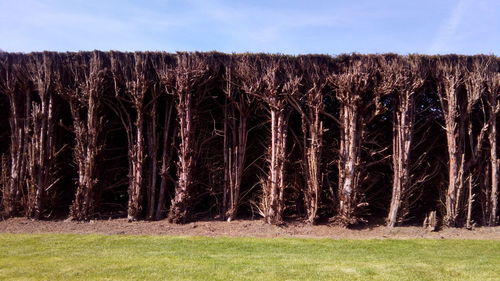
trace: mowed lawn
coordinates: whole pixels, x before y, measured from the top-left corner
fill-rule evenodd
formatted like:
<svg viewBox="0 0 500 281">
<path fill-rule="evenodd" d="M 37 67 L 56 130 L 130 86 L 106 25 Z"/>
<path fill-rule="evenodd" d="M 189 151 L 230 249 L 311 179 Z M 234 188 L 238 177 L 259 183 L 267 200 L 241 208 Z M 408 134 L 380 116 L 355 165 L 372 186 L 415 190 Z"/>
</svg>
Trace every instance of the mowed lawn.
<svg viewBox="0 0 500 281">
<path fill-rule="evenodd" d="M 0 234 L 0 280 L 483 280 L 500 280 L 500 241 L 469 240 L 365 240 L 295 239 L 229 238 L 103 235 L 30 234 Z"/>
</svg>

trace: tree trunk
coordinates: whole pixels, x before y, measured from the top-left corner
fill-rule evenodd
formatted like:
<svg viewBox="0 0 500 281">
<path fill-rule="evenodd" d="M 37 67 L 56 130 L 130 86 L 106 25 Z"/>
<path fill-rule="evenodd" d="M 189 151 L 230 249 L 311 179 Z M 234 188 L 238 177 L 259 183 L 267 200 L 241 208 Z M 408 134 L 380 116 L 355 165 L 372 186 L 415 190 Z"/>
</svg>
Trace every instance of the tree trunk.
<svg viewBox="0 0 500 281">
<path fill-rule="evenodd" d="M 46 92 L 40 92 L 41 103 L 32 105 L 32 117 L 31 128 L 33 131 L 29 145 L 29 171 L 30 185 L 28 197 L 28 202 L 27 217 L 35 219 L 40 219 L 44 210 L 44 201 L 47 191 L 58 181 L 53 178 L 55 155 L 54 147 L 53 106 L 53 98 L 51 94 Z"/>
<path fill-rule="evenodd" d="M 264 189 L 265 205 L 265 219 L 268 224 L 280 224 L 283 220 L 283 210 L 284 206 L 283 197 L 285 185 L 284 184 L 284 166 L 286 155 L 286 146 L 287 128 L 286 115 L 283 109 L 279 109 L 271 108 L 271 137 L 270 156 L 269 171 L 266 186 Z"/>
<path fill-rule="evenodd" d="M 490 155 L 491 177 L 491 184 L 490 203 L 491 209 L 488 224 L 491 226 L 497 226 L 498 194 L 498 182 L 499 174 L 498 170 L 499 164 L 499 160 L 497 154 L 497 124 L 496 117 L 498 109 L 497 98 L 495 93 L 490 93 L 490 112 L 488 138 L 490 146 Z"/>
<path fill-rule="evenodd" d="M 472 229 L 472 209 L 474 200 L 473 187 L 473 176 L 471 172 L 470 174 L 467 181 L 468 183 L 468 197 L 467 208 L 466 227 L 468 230 Z"/>
<path fill-rule="evenodd" d="M 357 205 L 357 200 L 359 185 L 360 171 L 359 164 L 360 160 L 361 138 L 361 132 L 358 108 L 357 102 L 341 104 L 341 120 L 342 124 L 340 144 L 338 168 L 339 172 L 339 187 L 338 191 L 339 203 L 339 211 L 338 215 L 342 224 L 347 225 L 354 224 L 357 220 L 355 212 Z"/>
<path fill-rule="evenodd" d="M 457 128 L 458 124 L 450 117 L 446 117 L 446 132 L 448 148 L 449 166 L 449 179 L 445 205 L 446 209 L 446 215 L 444 220 L 447 226 L 457 226 L 458 222 L 458 217 L 460 209 L 460 197 L 463 187 L 463 183 L 461 178 L 463 174 L 463 166 L 462 164 L 463 154 L 456 139 L 460 138 Z M 451 116 L 456 116 L 456 111 L 453 110 L 449 112 Z"/>
<path fill-rule="evenodd" d="M 153 220 L 155 216 L 156 204 L 156 191 L 157 175 L 158 165 L 157 154 L 158 148 L 157 123 L 157 105 L 156 96 L 154 96 L 152 102 L 150 116 L 147 128 L 148 132 L 148 157 L 150 165 L 148 171 L 149 175 L 148 198 L 148 212 L 147 217 L 149 220 Z"/>
<path fill-rule="evenodd" d="M 412 132 L 414 117 L 413 92 L 402 92 L 397 98 L 397 107 L 394 112 L 393 137 L 393 186 L 391 202 L 387 222 L 387 227 L 394 227 L 398 223 L 402 222 L 407 211 L 407 196 L 406 191 L 410 184 L 410 151 L 412 139 Z"/>
<path fill-rule="evenodd" d="M 239 203 L 241 183 L 244 169 L 248 133 L 247 126 L 247 114 L 240 109 L 237 114 L 233 104 L 226 104 L 225 107 L 224 134 L 224 182 L 225 184 L 223 196 L 223 203 L 224 217 L 229 221 L 233 220 L 236 215 Z M 242 103 L 240 106 L 244 106 Z"/>
<path fill-rule="evenodd" d="M 162 156 L 161 179 L 158 202 L 155 218 L 157 220 L 161 219 L 164 215 L 166 194 L 167 192 L 167 183 L 169 180 L 169 175 L 172 158 L 173 149 L 174 141 L 176 133 L 176 126 L 170 135 L 171 129 L 171 124 L 173 117 L 173 111 L 174 103 L 167 101 L 167 106 L 166 107 L 163 134 L 163 147 Z"/>
<path fill-rule="evenodd" d="M 26 98 L 20 100 L 20 95 L 16 95 L 14 91 L 8 95 L 11 114 L 10 120 L 9 121 L 11 133 L 10 138 L 10 158 L 9 156 L 10 164 L 6 167 L 10 167 L 10 175 L 5 183 L 6 185 L 3 192 L 2 203 L 6 217 L 11 217 L 16 215 L 19 210 L 20 197 L 23 190 L 24 183 L 26 182 L 26 123 L 27 118 L 25 117 L 30 110 L 31 102 L 29 98 L 29 93 L 27 90 L 24 94 Z M 22 102 L 28 103 L 25 106 Z"/>
<path fill-rule="evenodd" d="M 74 155 L 78 168 L 78 177 L 77 188 L 74 200 L 71 207 L 71 218 L 78 220 L 88 220 L 93 216 L 95 209 L 95 201 L 96 185 L 98 181 L 96 173 L 97 171 L 97 159 L 100 149 L 98 142 L 99 135 L 101 130 L 102 123 L 99 117 L 99 113 L 100 101 L 98 92 L 100 85 L 93 83 L 98 78 L 94 76 L 92 80 L 84 82 L 86 85 L 83 92 L 85 103 L 78 102 L 78 97 L 69 97 L 73 121 L 73 125 L 76 139 Z M 80 120 L 80 110 L 84 109 L 86 114 L 86 120 Z M 99 69 L 92 69 L 90 75 L 97 75 Z"/>
<path fill-rule="evenodd" d="M 445 226 L 458 226 L 459 222 L 459 216 L 462 209 L 462 201 L 464 169 L 464 153 L 463 149 L 464 145 L 464 116 L 459 112 L 458 95 L 458 90 L 460 75 L 457 71 L 445 73 L 445 77 L 442 77 L 442 83 L 438 88 L 444 117 L 447 143 L 448 159 L 449 168 L 448 169 L 448 186 L 445 198 L 445 207 L 446 213 L 444 219 Z"/>
<path fill-rule="evenodd" d="M 316 220 L 322 184 L 321 163 L 322 136 L 323 134 L 323 122 L 320 120 L 319 109 L 316 105 L 311 105 L 312 107 L 310 115 L 310 122 L 309 126 L 305 126 L 306 121 L 303 117 L 303 131 L 305 139 L 304 141 L 305 153 L 304 161 L 306 168 L 306 178 L 307 186 L 305 194 L 305 198 L 307 213 L 307 223 L 314 224 Z"/>
<path fill-rule="evenodd" d="M 193 183 L 192 180 L 194 163 L 193 154 L 194 147 L 193 138 L 193 112 L 191 94 L 189 91 L 182 91 L 178 97 L 177 108 L 179 123 L 179 134 L 180 140 L 179 149 L 178 172 L 178 182 L 176 188 L 175 195 L 172 200 L 168 220 L 173 223 L 184 223 L 187 218 L 187 203 L 189 196 L 189 192 Z"/>
<path fill-rule="evenodd" d="M 128 192 L 129 199 L 128 200 L 128 206 L 127 217 L 129 221 L 133 221 L 137 220 L 140 212 L 140 206 L 142 193 L 143 175 L 144 151 L 144 144 L 143 127 L 144 117 L 143 112 L 141 106 L 135 109 L 137 112 L 135 138 L 136 143 L 132 144 L 129 144 L 130 148 L 131 165 L 131 175 Z"/>
</svg>

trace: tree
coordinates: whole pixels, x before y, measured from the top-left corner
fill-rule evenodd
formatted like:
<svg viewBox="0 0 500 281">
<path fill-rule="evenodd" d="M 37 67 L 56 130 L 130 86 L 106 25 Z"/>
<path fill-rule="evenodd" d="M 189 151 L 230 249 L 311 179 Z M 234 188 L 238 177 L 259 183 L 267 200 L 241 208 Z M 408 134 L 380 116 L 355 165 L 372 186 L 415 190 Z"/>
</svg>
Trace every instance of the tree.
<svg viewBox="0 0 500 281">
<path fill-rule="evenodd" d="M 490 163 L 490 173 L 491 183 L 489 203 L 490 208 L 489 212 L 488 225 L 495 226 L 498 224 L 498 189 L 499 167 L 500 163 L 497 152 L 498 147 L 497 138 L 497 129 L 498 127 L 497 118 L 500 111 L 500 104 L 498 100 L 500 96 L 500 73 L 492 71 L 494 68 L 498 69 L 498 59 L 493 63 L 491 63 L 491 67 L 486 75 L 487 99 L 486 103 L 488 106 L 488 121 L 489 125 L 488 132 L 488 140 L 490 148 L 490 155 L 489 159 Z"/>
<path fill-rule="evenodd" d="M 142 208 L 141 201 L 143 194 L 144 181 L 146 177 L 144 173 L 145 152 L 146 146 L 144 136 L 146 101 L 146 95 L 151 88 L 153 83 L 151 76 L 152 69 L 151 68 L 149 55 L 144 53 L 111 53 L 111 66 L 115 87 L 117 104 L 109 103 L 110 108 L 114 110 L 122 122 L 127 134 L 128 145 L 129 167 L 128 206 L 127 216 L 128 220 L 133 221 L 138 219 Z M 127 105 L 132 108 L 134 115 L 130 114 Z"/>
<path fill-rule="evenodd" d="M 392 155 L 393 169 L 393 178 L 391 203 L 387 219 L 387 226 L 392 227 L 403 221 L 408 212 L 409 202 L 411 182 L 411 163 L 410 152 L 412 147 L 413 137 L 413 130 L 415 115 L 415 97 L 422 88 L 426 77 L 426 67 L 418 57 L 412 56 L 406 59 L 401 59 L 398 57 L 383 61 L 382 70 L 383 87 L 385 91 L 393 92 L 395 105 L 393 119 L 393 151 Z"/>
<path fill-rule="evenodd" d="M 248 135 L 249 133 L 248 120 L 254 110 L 255 98 L 251 76 L 254 75 L 248 56 L 241 56 L 237 57 L 229 57 L 226 63 L 224 79 L 225 84 L 224 91 L 225 95 L 224 114 L 224 179 L 223 202 L 223 213 L 225 218 L 229 221 L 233 220 L 236 215 L 240 201 L 240 193 L 242 180 L 246 167 L 246 158 Z"/>
<path fill-rule="evenodd" d="M 60 55 L 44 52 L 30 57 L 27 66 L 28 73 L 30 80 L 34 85 L 36 90 L 38 101 L 33 101 L 31 106 L 29 130 L 29 140 L 27 144 L 28 166 L 28 172 L 27 217 L 35 219 L 41 219 L 44 211 L 48 193 L 57 183 L 60 179 L 57 175 L 56 158 L 61 149 L 56 149 L 55 130 L 55 114 L 54 93 L 54 86 L 59 78 L 60 70 Z"/>
<path fill-rule="evenodd" d="M 321 166 L 323 143 L 323 123 L 321 116 L 324 110 L 323 95 L 323 90 L 327 86 L 326 73 L 328 65 L 324 62 L 325 58 L 321 57 L 315 58 L 307 57 L 300 60 L 300 64 L 304 73 L 304 89 L 305 93 L 302 95 L 293 95 L 289 96 L 289 101 L 300 114 L 301 118 L 301 126 L 303 137 L 303 158 L 302 162 L 305 174 L 306 182 L 306 186 L 304 192 L 304 199 L 306 207 L 307 218 L 307 222 L 311 224 L 316 222 L 323 182 L 323 174 Z"/>
<path fill-rule="evenodd" d="M 22 75 L 26 73 L 26 65 L 19 56 L 9 55 L 11 56 L 2 56 L 0 62 L 0 92 L 8 97 L 11 116 L 9 121 L 10 129 L 10 138 L 8 164 L 1 168 L 5 171 L 5 177 L 2 200 L 5 216 L 10 217 L 18 214 L 20 210 L 21 196 L 24 189 L 27 175 L 26 164 L 26 145 L 28 141 L 27 130 L 27 117 L 30 111 L 31 104 L 29 91 L 27 90 L 29 86 L 26 78 Z M 3 169 L 9 169 L 9 177 L 7 177 L 7 171 Z"/>
<path fill-rule="evenodd" d="M 74 158 L 76 163 L 78 174 L 77 186 L 75 196 L 71 208 L 71 218 L 78 220 L 88 220 L 94 215 L 96 200 L 96 187 L 99 182 L 97 175 L 99 159 L 102 148 L 102 129 L 104 125 L 102 117 L 102 102 L 107 72 L 105 65 L 105 54 L 95 51 L 91 54 L 87 55 L 85 54 L 69 58 L 65 63 L 68 68 L 70 82 L 65 80 L 66 87 L 62 86 L 62 95 L 69 101 L 73 123 L 73 129 L 75 136 Z"/>
<path fill-rule="evenodd" d="M 164 217 L 166 210 L 165 202 L 167 194 L 167 185 L 169 182 L 174 183 L 176 179 L 172 179 L 170 175 L 173 164 L 173 157 L 176 133 L 178 128 L 175 124 L 175 104 L 173 99 L 173 95 L 175 80 L 175 58 L 169 54 L 162 53 L 159 58 L 153 61 L 154 67 L 163 89 L 165 103 L 164 112 L 165 110 L 163 127 L 161 160 L 160 177 L 161 178 L 157 204 L 156 206 L 155 219 L 159 220 Z"/>
<path fill-rule="evenodd" d="M 361 159 L 361 146 L 363 135 L 368 118 L 367 113 L 363 110 L 367 108 L 366 102 L 373 82 L 373 69 L 368 65 L 368 61 L 362 60 L 353 60 L 339 73 L 329 77 L 330 81 L 336 92 L 336 96 L 340 103 L 340 114 L 341 132 L 338 165 L 339 178 L 338 181 L 338 195 L 339 205 L 337 218 L 341 224 L 347 226 L 357 223 L 359 219 L 357 215 L 358 208 L 366 205 L 366 202 L 360 202 L 360 182 L 362 174 Z"/>
<path fill-rule="evenodd" d="M 444 119 L 446 133 L 448 153 L 448 162 L 449 166 L 448 173 L 448 186 L 445 198 L 445 205 L 446 213 L 444 221 L 447 226 L 455 226 L 459 225 L 459 213 L 461 209 L 461 205 L 464 185 L 463 181 L 465 152 L 463 151 L 465 144 L 465 115 L 463 112 L 464 107 L 461 96 L 460 86 L 462 85 L 464 77 L 464 71 L 462 61 L 456 57 L 449 57 L 447 58 L 441 58 L 436 61 L 436 68 L 435 72 L 437 83 L 438 92 Z"/>
<path fill-rule="evenodd" d="M 288 120 L 290 112 L 290 106 L 287 101 L 288 97 L 296 95 L 299 89 L 300 78 L 297 72 L 296 63 L 289 58 L 282 60 L 275 57 L 271 57 L 267 64 L 262 68 L 264 88 L 259 97 L 266 105 L 270 115 L 271 137 L 268 152 L 268 173 L 267 178 L 263 185 L 263 200 L 262 204 L 263 208 L 265 221 L 270 224 L 281 224 L 283 221 L 285 178 L 286 144 L 288 129 Z"/>
<path fill-rule="evenodd" d="M 182 223 L 187 220 L 189 207 L 190 196 L 194 187 L 193 174 L 197 158 L 200 139 L 196 138 L 195 132 L 199 115 L 197 111 L 199 105 L 204 99 L 208 91 L 207 85 L 210 81 L 209 63 L 203 59 L 203 56 L 198 54 L 178 53 L 175 71 L 175 85 L 173 92 L 176 104 L 176 108 L 178 123 L 179 144 L 177 169 L 178 177 L 178 181 L 175 187 L 175 194 L 172 200 L 168 218 L 169 222 Z"/>
</svg>

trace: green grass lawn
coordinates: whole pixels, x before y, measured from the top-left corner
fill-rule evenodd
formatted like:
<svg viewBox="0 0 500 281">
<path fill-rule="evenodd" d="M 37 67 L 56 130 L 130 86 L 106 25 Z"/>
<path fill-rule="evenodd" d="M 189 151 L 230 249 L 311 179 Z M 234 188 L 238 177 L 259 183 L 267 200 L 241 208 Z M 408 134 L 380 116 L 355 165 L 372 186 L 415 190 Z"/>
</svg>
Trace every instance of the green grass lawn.
<svg viewBox="0 0 500 281">
<path fill-rule="evenodd" d="M 45 234 L 0 234 L 0 280 L 483 280 L 500 280 L 500 241 L 448 240 L 350 240 L 302 239 L 221 238 L 189 237 L 79 235 Z"/>
</svg>

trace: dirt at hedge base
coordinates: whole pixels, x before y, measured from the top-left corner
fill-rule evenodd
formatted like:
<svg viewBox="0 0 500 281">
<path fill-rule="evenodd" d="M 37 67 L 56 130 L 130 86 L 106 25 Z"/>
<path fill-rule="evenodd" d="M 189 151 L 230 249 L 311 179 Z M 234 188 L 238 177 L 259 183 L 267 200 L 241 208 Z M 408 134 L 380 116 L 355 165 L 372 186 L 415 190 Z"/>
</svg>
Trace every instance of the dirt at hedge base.
<svg viewBox="0 0 500 281">
<path fill-rule="evenodd" d="M 445 239 L 489 239 L 500 240 L 500 227 L 482 227 L 471 230 L 452 228 L 444 228 L 437 232 L 432 232 L 420 227 L 400 227 L 389 229 L 383 226 L 378 226 L 356 229 L 346 229 L 338 226 L 322 225 L 311 226 L 300 222 L 291 222 L 281 226 L 266 225 L 262 220 L 237 220 L 229 222 L 221 221 L 199 221 L 181 225 L 170 224 L 165 221 L 146 222 L 148 221 L 129 222 L 125 219 L 99 220 L 87 222 L 63 221 L 34 221 L 23 218 L 13 218 L 0 221 L 0 232 L 5 233 L 63 233 L 86 234 L 102 234 L 155 235 L 229 237 L 279 237 L 351 239 L 401 239 L 422 238 Z"/>
</svg>

